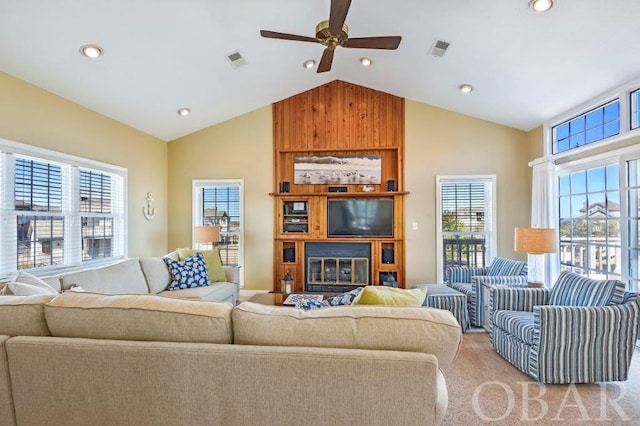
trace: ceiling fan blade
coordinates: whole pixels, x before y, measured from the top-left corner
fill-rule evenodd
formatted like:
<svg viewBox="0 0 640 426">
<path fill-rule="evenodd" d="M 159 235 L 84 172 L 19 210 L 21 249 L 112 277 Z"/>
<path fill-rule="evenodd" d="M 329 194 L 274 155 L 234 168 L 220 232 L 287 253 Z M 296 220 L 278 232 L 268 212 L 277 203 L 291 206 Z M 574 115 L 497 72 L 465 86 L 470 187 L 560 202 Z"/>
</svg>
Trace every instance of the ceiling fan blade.
<svg viewBox="0 0 640 426">
<path fill-rule="evenodd" d="M 376 37 L 354 38 L 349 38 L 342 43 L 342 47 L 351 48 L 380 49 L 384 49 L 393 50 L 397 49 L 401 41 L 402 37 L 400 36 L 388 36 L 384 37 Z"/>
<path fill-rule="evenodd" d="M 347 14 L 352 0 L 332 0 L 331 5 L 329 21 L 329 30 L 331 35 L 338 35 L 341 31 L 346 19 Z"/>
<path fill-rule="evenodd" d="M 331 68 L 334 55 L 334 50 L 332 50 L 328 48 L 326 48 L 323 54 L 317 69 L 317 73 L 321 73 L 325 72 L 330 71 Z"/>
<path fill-rule="evenodd" d="M 290 34 L 270 31 L 265 30 L 261 30 L 260 33 L 262 37 L 269 38 L 288 40 L 296 41 L 313 42 L 317 43 L 320 41 L 314 37 L 310 37 Z"/>
</svg>

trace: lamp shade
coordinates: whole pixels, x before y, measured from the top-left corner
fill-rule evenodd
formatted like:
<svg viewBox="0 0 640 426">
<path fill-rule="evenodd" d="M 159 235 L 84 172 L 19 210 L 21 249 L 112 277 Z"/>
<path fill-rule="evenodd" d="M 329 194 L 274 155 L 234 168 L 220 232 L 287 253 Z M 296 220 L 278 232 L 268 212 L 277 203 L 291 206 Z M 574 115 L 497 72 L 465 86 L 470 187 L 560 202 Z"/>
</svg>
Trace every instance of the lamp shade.
<svg viewBox="0 0 640 426">
<path fill-rule="evenodd" d="M 195 226 L 194 229 L 194 243 L 211 243 L 218 242 L 220 238 L 220 226 Z"/>
<path fill-rule="evenodd" d="M 558 251 L 557 234 L 556 229 L 548 228 L 515 228 L 515 245 L 514 250 L 520 252 L 525 252 L 529 254 L 533 254 L 554 253 Z"/>
</svg>

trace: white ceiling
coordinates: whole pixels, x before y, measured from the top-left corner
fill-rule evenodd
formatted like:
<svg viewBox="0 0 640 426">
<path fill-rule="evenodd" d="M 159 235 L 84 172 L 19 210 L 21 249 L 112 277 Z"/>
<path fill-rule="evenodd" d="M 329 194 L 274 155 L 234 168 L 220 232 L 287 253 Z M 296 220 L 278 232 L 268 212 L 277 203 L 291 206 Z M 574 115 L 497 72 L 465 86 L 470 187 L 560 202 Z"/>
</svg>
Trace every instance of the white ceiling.
<svg viewBox="0 0 640 426">
<path fill-rule="evenodd" d="M 402 35 L 402 41 L 397 51 L 338 48 L 331 71 L 320 75 L 301 66 L 306 59 L 320 59 L 323 47 L 318 44 L 260 38 L 259 29 L 313 36 L 316 23 L 329 17 L 330 0 L 0 0 L 0 70 L 159 138 L 168 141 L 337 79 L 354 83 L 527 131 L 567 110 L 640 75 L 640 0 L 559 0 L 549 13 L 537 16 L 528 9 L 528 0 L 353 0 L 347 19 L 351 37 Z M 102 46 L 106 54 L 97 61 L 79 56 L 79 46 L 90 43 Z M 427 53 L 437 37 L 452 43 L 444 58 L 434 58 Z M 240 48 L 248 64 L 234 70 L 224 56 Z M 462 95 L 456 87 L 463 82 L 476 86 L 472 95 Z M 366 54 L 375 65 L 365 70 L 357 60 Z M 193 113 L 184 118 L 175 113 L 181 107 L 190 107 Z"/>
</svg>

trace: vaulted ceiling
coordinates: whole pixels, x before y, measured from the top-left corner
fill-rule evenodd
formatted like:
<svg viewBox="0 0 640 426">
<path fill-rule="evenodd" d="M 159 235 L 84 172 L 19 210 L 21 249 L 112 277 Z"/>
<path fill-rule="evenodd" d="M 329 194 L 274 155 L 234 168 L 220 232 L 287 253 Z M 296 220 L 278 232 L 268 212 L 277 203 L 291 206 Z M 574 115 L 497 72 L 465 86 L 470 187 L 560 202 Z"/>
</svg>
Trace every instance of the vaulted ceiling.
<svg viewBox="0 0 640 426">
<path fill-rule="evenodd" d="M 337 49 L 331 72 L 318 73 L 301 65 L 310 58 L 319 61 L 324 47 L 318 44 L 261 38 L 259 31 L 263 29 L 314 37 L 316 23 L 328 18 L 331 0 L 84 0 L 0 0 L 0 70 L 159 138 L 168 141 L 272 103 L 333 80 L 342 80 L 527 131 L 563 112 L 640 75 L 640 24 L 640 2 L 636 0 L 556 0 L 553 8 L 545 14 L 535 14 L 528 8 L 528 0 L 395 0 L 353 0 L 346 20 L 350 37 L 401 35 L 403 40 L 397 50 Z M 78 53 L 82 44 L 97 44 L 104 49 L 103 57 L 91 61 Z M 443 58 L 431 56 L 429 50 L 437 38 L 451 43 Z M 225 56 L 239 49 L 247 64 L 234 69 Z M 466 96 L 457 89 L 462 82 L 472 84 L 476 90 Z M 364 69 L 358 58 L 369 56 L 374 65 Z M 176 111 L 183 106 L 191 109 L 191 115 L 179 116 Z"/>
</svg>

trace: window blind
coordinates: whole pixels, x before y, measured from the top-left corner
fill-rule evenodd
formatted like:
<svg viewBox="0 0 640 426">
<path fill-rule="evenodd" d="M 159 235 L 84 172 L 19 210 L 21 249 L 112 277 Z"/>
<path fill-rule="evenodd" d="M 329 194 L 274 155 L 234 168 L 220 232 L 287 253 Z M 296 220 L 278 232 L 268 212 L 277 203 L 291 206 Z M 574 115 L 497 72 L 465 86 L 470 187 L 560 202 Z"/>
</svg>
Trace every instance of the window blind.
<svg viewBox="0 0 640 426">
<path fill-rule="evenodd" d="M 460 266 L 465 267 L 485 267 L 490 263 L 494 255 L 493 217 L 495 213 L 493 209 L 493 186 L 495 178 L 475 177 L 453 177 L 451 178 L 438 178 L 439 186 L 439 241 L 439 277 L 444 277 L 446 273 L 446 268 Z"/>
<path fill-rule="evenodd" d="M 206 186 L 202 188 L 202 212 L 203 224 L 220 226 L 221 230 L 221 240 L 224 244 L 218 246 L 223 264 L 237 266 L 239 263 L 240 239 L 241 231 L 241 208 L 240 204 L 241 191 L 238 185 L 231 184 L 231 185 L 224 184 L 222 185 L 216 185 Z"/>
<path fill-rule="evenodd" d="M 43 158 L 23 154 L 13 146 L 7 151 L 0 144 L 0 172 L 2 179 L 0 190 L 2 206 L 0 210 L 0 276 L 8 277 L 18 270 L 26 269 L 43 274 L 98 259 L 111 259 L 125 254 L 125 172 L 111 172 L 78 166 L 78 159 L 44 150 Z M 27 147 L 25 151 L 35 150 Z"/>
</svg>

